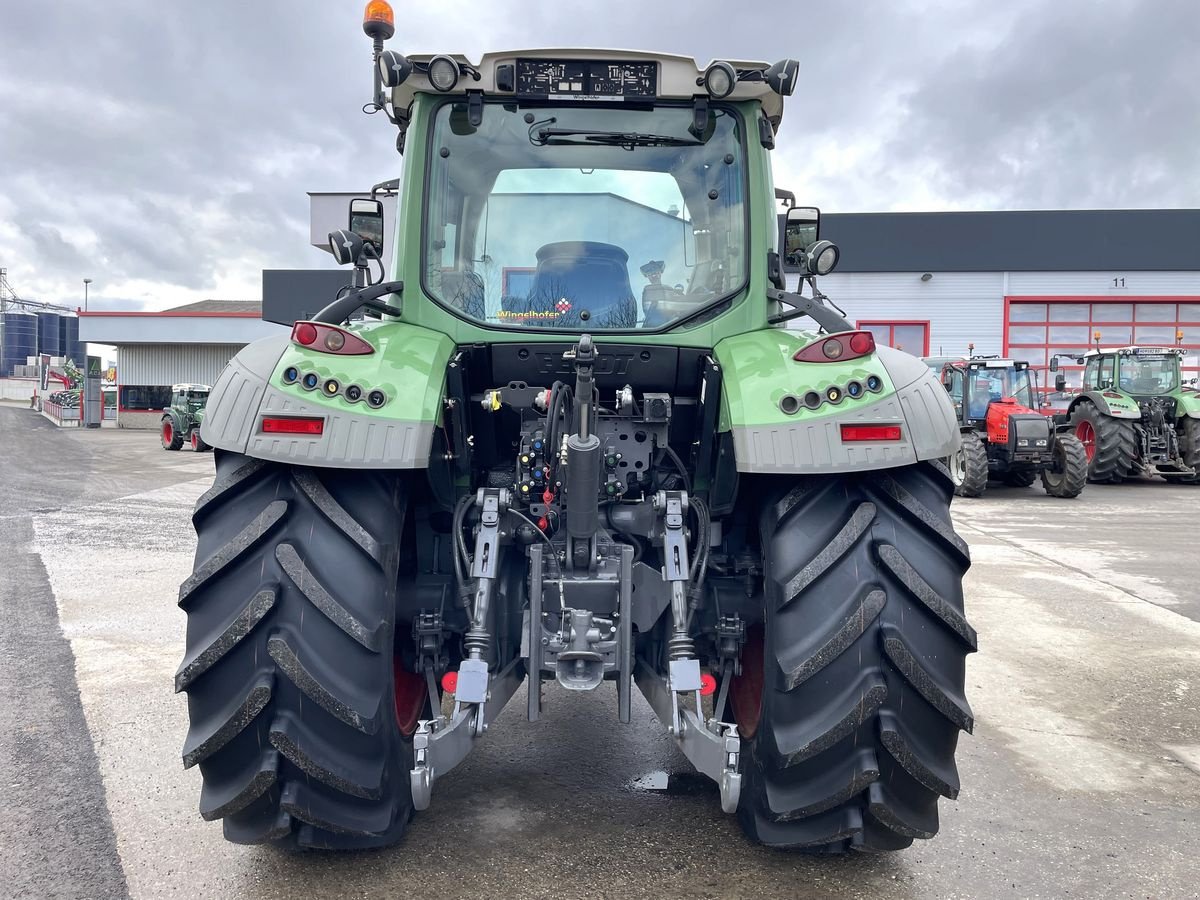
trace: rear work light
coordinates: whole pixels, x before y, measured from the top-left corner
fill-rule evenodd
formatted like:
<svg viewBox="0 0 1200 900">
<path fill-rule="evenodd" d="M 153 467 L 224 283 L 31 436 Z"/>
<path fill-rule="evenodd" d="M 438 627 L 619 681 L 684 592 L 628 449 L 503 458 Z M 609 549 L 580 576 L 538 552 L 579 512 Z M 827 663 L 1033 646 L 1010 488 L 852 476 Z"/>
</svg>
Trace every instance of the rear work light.
<svg viewBox="0 0 1200 900">
<path fill-rule="evenodd" d="M 294 323 L 291 341 L 305 348 L 321 352 L 342 355 L 368 355 L 374 352 L 373 347 L 365 341 L 353 334 L 337 327 L 322 323 L 302 321 Z"/>
<path fill-rule="evenodd" d="M 263 417 L 261 421 L 261 431 L 266 434 L 290 434 L 312 436 L 319 436 L 323 434 L 324 418 L 320 417 Z"/>
<path fill-rule="evenodd" d="M 802 362 L 833 362 L 850 360 L 862 357 L 874 352 L 876 344 L 873 335 L 866 331 L 851 331 L 829 335 L 808 345 L 795 353 L 792 359 Z"/>
<path fill-rule="evenodd" d="M 900 425 L 861 425 L 844 424 L 840 425 L 841 433 L 841 441 L 846 442 L 864 442 L 897 441 L 902 440 L 902 431 Z"/>
</svg>

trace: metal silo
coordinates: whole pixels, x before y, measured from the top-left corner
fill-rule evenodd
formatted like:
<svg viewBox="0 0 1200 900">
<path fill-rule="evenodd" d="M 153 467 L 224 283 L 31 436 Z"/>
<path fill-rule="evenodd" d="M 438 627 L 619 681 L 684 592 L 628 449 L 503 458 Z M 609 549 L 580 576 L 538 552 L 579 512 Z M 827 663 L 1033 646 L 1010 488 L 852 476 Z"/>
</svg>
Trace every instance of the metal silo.
<svg viewBox="0 0 1200 900">
<path fill-rule="evenodd" d="M 61 351 L 61 335 L 60 316 L 56 313 L 37 313 L 36 317 L 38 325 L 37 342 L 38 347 L 37 352 L 43 354 L 48 354 L 55 357 L 63 355 Z"/>
<path fill-rule="evenodd" d="M 79 341 L 79 319 L 73 315 L 64 315 L 59 318 L 61 355 L 73 361 L 81 368 L 86 367 L 86 347 L 84 343 Z"/>
<path fill-rule="evenodd" d="M 0 375 L 9 376 L 13 374 L 13 366 L 18 365 L 23 366 L 27 364 L 27 357 L 36 355 L 37 316 L 20 312 L 7 312 L 0 314 L 0 330 L 3 334 L 0 338 Z"/>
</svg>

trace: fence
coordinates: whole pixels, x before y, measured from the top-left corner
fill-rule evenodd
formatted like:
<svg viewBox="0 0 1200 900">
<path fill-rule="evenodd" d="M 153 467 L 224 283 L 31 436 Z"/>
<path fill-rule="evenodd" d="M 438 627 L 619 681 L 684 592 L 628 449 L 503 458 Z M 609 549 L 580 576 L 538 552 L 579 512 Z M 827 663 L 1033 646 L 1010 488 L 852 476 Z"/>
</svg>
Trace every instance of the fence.
<svg viewBox="0 0 1200 900">
<path fill-rule="evenodd" d="M 63 406 L 47 399 L 42 401 L 41 406 L 43 414 L 60 426 L 66 427 L 71 426 L 79 426 L 81 418 L 81 409 L 78 405 L 74 406 Z"/>
</svg>

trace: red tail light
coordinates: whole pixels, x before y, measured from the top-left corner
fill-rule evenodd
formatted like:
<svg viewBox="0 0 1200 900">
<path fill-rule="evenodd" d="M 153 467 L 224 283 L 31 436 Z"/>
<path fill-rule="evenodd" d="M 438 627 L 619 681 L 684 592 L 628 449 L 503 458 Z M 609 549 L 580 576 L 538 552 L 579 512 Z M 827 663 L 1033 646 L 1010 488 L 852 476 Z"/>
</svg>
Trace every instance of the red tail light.
<svg viewBox="0 0 1200 900">
<path fill-rule="evenodd" d="M 900 425 L 859 425 L 844 424 L 840 425 L 841 433 L 841 441 L 846 442 L 864 442 L 897 441 L 902 440 L 902 431 Z"/>
<path fill-rule="evenodd" d="M 795 353 L 792 359 L 802 362 L 834 362 L 855 359 L 868 355 L 875 350 L 875 341 L 872 333 L 865 331 L 852 331 L 829 335 L 810 344 Z"/>
<path fill-rule="evenodd" d="M 339 355 L 365 355 L 374 353 L 372 346 L 357 336 L 340 328 L 322 323 L 302 321 L 294 324 L 292 335 L 293 342 L 312 350 Z"/>
<path fill-rule="evenodd" d="M 263 417 L 261 421 L 261 432 L 268 434 L 293 434 L 311 436 L 319 436 L 323 434 L 324 418 L 320 417 Z"/>
</svg>

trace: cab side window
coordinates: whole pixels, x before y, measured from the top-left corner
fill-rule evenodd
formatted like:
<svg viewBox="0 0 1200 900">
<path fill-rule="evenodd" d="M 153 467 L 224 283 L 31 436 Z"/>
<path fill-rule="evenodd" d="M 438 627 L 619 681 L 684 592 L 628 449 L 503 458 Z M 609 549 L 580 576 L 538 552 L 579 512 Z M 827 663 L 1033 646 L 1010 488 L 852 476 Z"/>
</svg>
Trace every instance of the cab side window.
<svg viewBox="0 0 1200 900">
<path fill-rule="evenodd" d="M 1099 389 L 1099 358 L 1092 358 L 1087 360 L 1084 372 L 1083 383 L 1084 389 Z"/>
<path fill-rule="evenodd" d="M 1116 384 L 1116 358 L 1111 356 L 1104 359 L 1100 365 L 1100 372 L 1099 376 L 1101 388 L 1111 387 Z"/>
<path fill-rule="evenodd" d="M 943 383 L 951 398 L 956 406 L 961 406 L 963 399 L 963 375 L 961 371 L 950 369 L 943 373 Z"/>
</svg>

